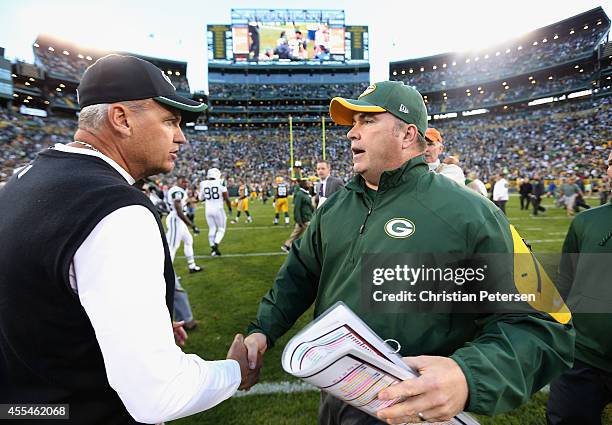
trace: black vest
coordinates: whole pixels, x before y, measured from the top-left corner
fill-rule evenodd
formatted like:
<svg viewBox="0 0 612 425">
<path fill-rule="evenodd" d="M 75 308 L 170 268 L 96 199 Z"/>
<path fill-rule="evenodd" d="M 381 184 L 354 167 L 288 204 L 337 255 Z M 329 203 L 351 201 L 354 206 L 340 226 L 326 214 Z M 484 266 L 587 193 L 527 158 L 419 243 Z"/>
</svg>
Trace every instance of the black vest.
<svg viewBox="0 0 612 425">
<path fill-rule="evenodd" d="M 163 228 L 158 213 L 141 191 L 129 185 L 121 175 L 101 158 L 64 152 L 51 149 L 40 153 L 30 169 L 19 178 L 17 173 L 0 191 L 0 403 L 70 403 L 70 420 L 60 423 L 89 424 L 135 424 L 117 394 L 109 385 L 101 352 L 90 321 L 69 283 L 69 270 L 74 254 L 98 223 L 114 210 L 131 205 L 141 205 L 149 209 L 157 221 L 162 238 L 165 256 L 166 303 L 171 315 L 173 307 L 174 273 Z M 147 267 L 140 263 L 133 267 Z"/>
</svg>

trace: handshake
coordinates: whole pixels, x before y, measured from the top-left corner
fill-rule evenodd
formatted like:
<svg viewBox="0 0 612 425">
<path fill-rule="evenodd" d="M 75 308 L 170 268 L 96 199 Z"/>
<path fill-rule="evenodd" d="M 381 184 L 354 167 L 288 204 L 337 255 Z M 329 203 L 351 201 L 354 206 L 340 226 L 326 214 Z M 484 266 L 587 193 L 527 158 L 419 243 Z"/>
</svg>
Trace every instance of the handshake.
<svg viewBox="0 0 612 425">
<path fill-rule="evenodd" d="M 259 377 L 260 371 L 263 366 L 263 355 L 267 348 L 267 340 L 264 334 L 260 333 L 254 333 L 245 338 L 240 334 L 236 335 L 228 351 L 227 358 L 233 360 L 237 361 L 240 367 L 241 377 L 241 383 L 239 387 L 240 390 L 248 390 L 257 383 Z"/>
</svg>

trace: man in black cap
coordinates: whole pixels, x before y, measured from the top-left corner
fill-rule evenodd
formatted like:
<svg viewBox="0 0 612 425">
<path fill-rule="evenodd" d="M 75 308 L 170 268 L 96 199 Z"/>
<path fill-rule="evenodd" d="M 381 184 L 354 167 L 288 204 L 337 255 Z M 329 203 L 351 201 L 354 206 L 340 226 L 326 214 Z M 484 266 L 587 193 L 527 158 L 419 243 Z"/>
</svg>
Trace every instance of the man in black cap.
<svg viewBox="0 0 612 425">
<path fill-rule="evenodd" d="M 78 91 L 81 112 L 74 142 L 41 152 L 33 162 L 13 177 L 0 194 L 0 270 L 0 372 L 0 400 L 4 403 L 30 403 L 69 404 L 70 424 L 110 424 L 155 423 L 182 417 L 210 408 L 233 394 L 247 379 L 246 351 L 238 334 L 228 352 L 228 360 L 206 362 L 197 356 L 184 354 L 174 341 L 183 344 L 186 334 L 171 322 L 175 277 L 160 217 L 151 202 L 132 184 L 141 178 L 172 170 L 181 145 L 187 142 L 180 127 L 181 121 L 193 120 L 207 106 L 176 95 L 175 89 L 163 72 L 150 63 L 131 56 L 109 55 L 98 60 L 84 73 Z M 131 333 L 129 324 L 138 323 L 138 329 Z"/>
</svg>

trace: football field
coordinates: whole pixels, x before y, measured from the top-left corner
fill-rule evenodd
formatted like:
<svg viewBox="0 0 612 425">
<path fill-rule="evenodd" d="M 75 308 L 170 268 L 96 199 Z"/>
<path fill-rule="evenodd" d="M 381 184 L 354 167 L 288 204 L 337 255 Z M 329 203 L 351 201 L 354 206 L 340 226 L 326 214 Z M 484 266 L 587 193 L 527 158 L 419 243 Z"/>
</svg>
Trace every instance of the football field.
<svg viewBox="0 0 612 425">
<path fill-rule="evenodd" d="M 178 250 L 175 266 L 189 295 L 195 318 L 200 322 L 198 328 L 190 333 L 184 351 L 197 354 L 207 360 L 224 359 L 233 336 L 238 332 L 244 333 L 247 325 L 255 316 L 261 296 L 269 289 L 277 272 L 286 256 L 280 248 L 294 226 L 273 225 L 274 210 L 270 201 L 264 206 L 261 200 L 251 201 L 252 223 L 247 224 L 243 215 L 239 224 L 230 224 L 220 248 L 223 257 L 211 257 L 203 208 L 198 208 L 195 221 L 203 233 L 194 237 L 196 262 L 205 269 L 202 273 L 189 274 L 182 250 Z M 307 324 L 312 319 L 312 308 L 302 316 L 294 328 L 278 342 L 276 346 L 267 352 L 259 384 L 249 392 L 242 392 L 209 411 L 171 423 L 175 424 L 249 424 L 282 424 L 301 425 L 316 423 L 319 393 L 308 388 L 282 370 L 279 359 L 283 348 L 290 337 Z M 507 210 L 510 220 L 536 253 L 559 253 L 571 219 L 566 217 L 565 210 L 554 207 L 549 197 L 542 202 L 548 211 L 540 217 L 530 217 L 531 211 L 520 211 L 518 197 L 513 196 L 508 203 Z M 526 405 L 510 413 L 492 418 L 479 418 L 482 424 L 545 424 L 545 411 L 546 393 L 540 392 Z M 608 408 L 604 423 L 612 425 L 612 410 Z M 594 198 L 586 200 L 592 206 L 599 206 L 599 201 Z"/>
</svg>

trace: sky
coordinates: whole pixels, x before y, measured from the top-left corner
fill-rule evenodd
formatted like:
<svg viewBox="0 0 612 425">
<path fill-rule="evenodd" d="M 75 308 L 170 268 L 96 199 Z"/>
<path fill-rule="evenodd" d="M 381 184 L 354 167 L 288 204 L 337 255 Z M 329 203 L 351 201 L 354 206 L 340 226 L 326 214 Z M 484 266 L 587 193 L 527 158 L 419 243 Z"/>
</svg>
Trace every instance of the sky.
<svg viewBox="0 0 612 425">
<path fill-rule="evenodd" d="M 229 1 L 189 0 L 160 1 L 156 0 L 0 0 L 0 46 L 6 48 L 5 57 L 33 62 L 32 45 L 38 34 L 45 33 L 95 49 L 125 51 L 151 56 L 184 61 L 188 63 L 188 77 L 192 90 L 207 90 L 207 54 L 206 25 L 231 23 L 230 12 L 232 8 L 297 9 L 344 9 L 347 25 L 369 25 L 371 81 L 388 80 L 390 61 L 413 58 L 455 51 L 478 51 L 601 5 L 607 14 L 612 18 L 612 0 L 586 0 L 564 1 L 526 0 L 499 1 L 491 0 L 454 1 L 450 0 L 414 1 L 310 0 L 306 1 L 288 0 L 235 0 Z"/>
</svg>

